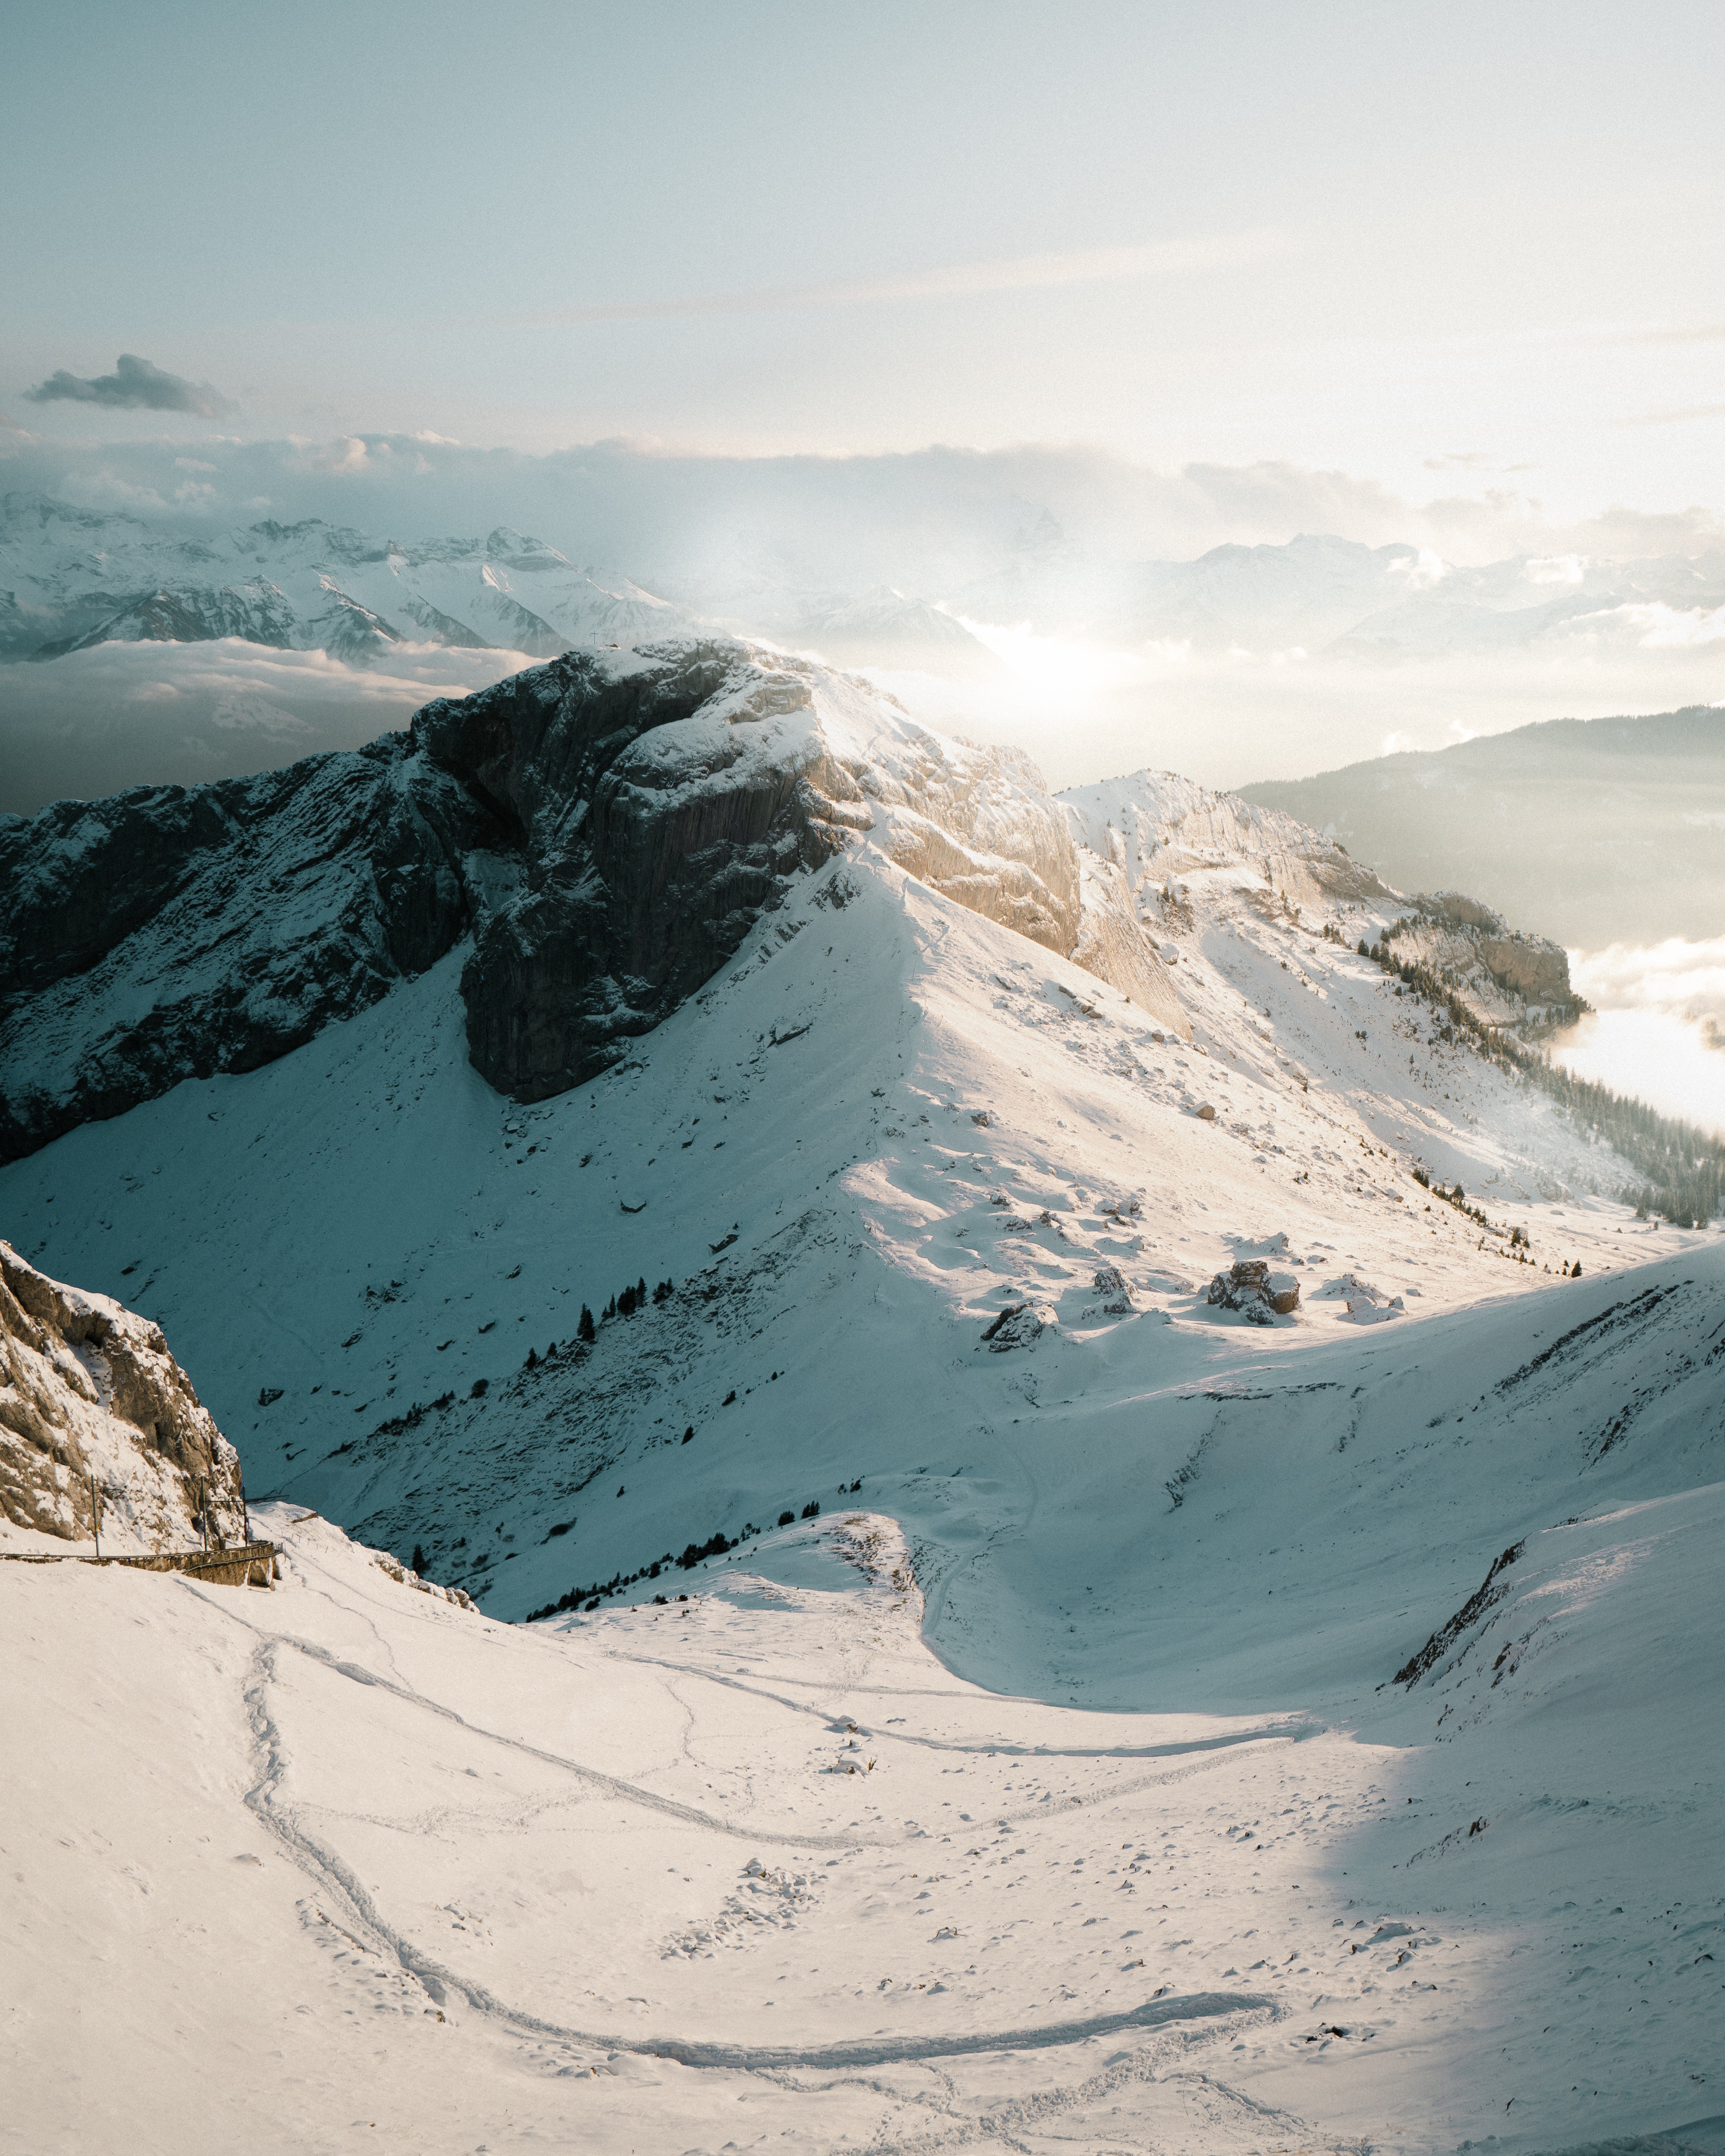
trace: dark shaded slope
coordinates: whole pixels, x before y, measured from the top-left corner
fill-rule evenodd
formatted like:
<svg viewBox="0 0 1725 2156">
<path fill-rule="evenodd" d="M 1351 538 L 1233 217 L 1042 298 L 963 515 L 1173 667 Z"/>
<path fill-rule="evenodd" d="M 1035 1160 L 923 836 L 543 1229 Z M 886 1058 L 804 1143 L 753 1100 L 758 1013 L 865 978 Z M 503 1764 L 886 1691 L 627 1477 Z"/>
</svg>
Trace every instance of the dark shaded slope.
<svg viewBox="0 0 1725 2156">
<path fill-rule="evenodd" d="M 142 788 L 98 803 L 59 802 L 30 819 L 0 819 L 0 1158 L 15 1158 L 86 1121 L 114 1116 L 189 1077 L 255 1069 L 433 964 L 469 932 L 476 941 L 462 978 L 473 1062 L 493 1086 L 534 1098 L 564 1089 L 614 1060 L 621 1041 L 650 1029 L 730 956 L 784 875 L 828 857 L 845 813 L 812 785 L 811 731 L 770 722 L 808 710 L 807 683 L 761 670 L 741 646 L 721 642 L 657 646 L 613 669 L 572 654 L 465 700 L 428 705 L 405 735 L 210 787 Z"/>
</svg>

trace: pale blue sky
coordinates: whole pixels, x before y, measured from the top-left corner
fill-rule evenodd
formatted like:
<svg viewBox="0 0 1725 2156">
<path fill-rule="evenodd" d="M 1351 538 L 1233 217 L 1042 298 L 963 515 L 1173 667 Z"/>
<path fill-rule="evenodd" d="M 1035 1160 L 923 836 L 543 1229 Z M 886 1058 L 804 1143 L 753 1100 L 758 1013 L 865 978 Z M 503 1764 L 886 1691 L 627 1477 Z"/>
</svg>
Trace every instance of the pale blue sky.
<svg viewBox="0 0 1725 2156">
<path fill-rule="evenodd" d="M 0 146 L 0 413 L 40 434 L 436 433 L 534 449 L 618 435 L 742 451 L 1090 441 L 1163 468 L 1275 458 L 1377 478 L 1408 496 L 1503 486 L 1576 517 L 1610 502 L 1723 506 L 1725 247 L 1719 105 L 1725 13 L 1717 4 L 1008 6 L 174 6 L 23 7 L 0 6 L 8 93 Z M 23 401 L 47 374 L 107 375 L 122 351 L 221 389 L 241 410 L 222 422 Z"/>
</svg>

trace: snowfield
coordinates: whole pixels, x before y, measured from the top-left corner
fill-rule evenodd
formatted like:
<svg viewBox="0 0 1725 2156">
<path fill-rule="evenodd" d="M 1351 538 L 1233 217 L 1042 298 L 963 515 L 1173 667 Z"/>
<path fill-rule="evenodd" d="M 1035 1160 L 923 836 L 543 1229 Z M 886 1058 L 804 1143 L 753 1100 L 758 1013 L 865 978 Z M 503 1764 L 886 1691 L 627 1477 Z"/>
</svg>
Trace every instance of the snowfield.
<svg viewBox="0 0 1725 2156">
<path fill-rule="evenodd" d="M 29 1262 L 154 1321 L 244 1460 L 254 1530 L 284 1545 L 283 1579 L 270 1594 L 78 1566 L 4 1563 L 6 2131 L 20 2149 L 156 2148 L 226 2130 L 280 2150 L 1168 2149 L 1557 2150 L 1656 2133 L 1725 2149 L 1724 1610 L 1725 1242 L 1635 1218 L 1615 1200 L 1628 1172 L 1546 1099 L 1450 1040 L 1354 945 L 1394 917 L 1368 877 L 1292 895 L 1285 830 L 1236 803 L 1171 868 L 1146 834 L 1194 805 L 1149 778 L 1069 801 L 1086 860 L 1164 953 L 1182 1026 L 914 876 L 873 837 L 801 877 L 726 966 L 602 1079 L 526 1108 L 491 1092 L 467 1062 L 457 951 L 290 1055 L 245 1075 L 194 1081 L 0 1170 L 0 1222 Z M 1213 1276 L 1255 1259 L 1299 1286 L 1293 1312 L 1260 1324 L 1208 1298 Z M 475 1597 L 467 1611 L 379 1567 L 372 1543 Z"/>
</svg>

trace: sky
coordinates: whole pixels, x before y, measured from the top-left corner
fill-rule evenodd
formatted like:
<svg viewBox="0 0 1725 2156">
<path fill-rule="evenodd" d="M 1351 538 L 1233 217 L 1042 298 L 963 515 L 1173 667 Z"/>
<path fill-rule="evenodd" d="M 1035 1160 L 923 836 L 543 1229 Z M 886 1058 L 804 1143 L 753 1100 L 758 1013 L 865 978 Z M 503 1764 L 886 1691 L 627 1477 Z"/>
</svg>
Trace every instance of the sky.
<svg viewBox="0 0 1725 2156">
<path fill-rule="evenodd" d="M 518 6 L 29 8 L 4 7 L 8 100 L 1 150 L 0 414 L 49 443 L 176 434 L 325 441 L 381 429 L 537 452 L 614 439 L 744 455 L 1079 443 L 1161 470 L 1279 462 L 1376 484 L 1402 498 L 1524 496 L 1561 523 L 1625 504 L 1654 512 L 1725 506 L 1718 458 L 1725 415 L 1725 141 L 1716 122 L 1725 15 L 1716 5 L 1278 5 L 1002 6 Z M 188 408 L 153 394 L 141 367 L 191 386 Z"/>
</svg>

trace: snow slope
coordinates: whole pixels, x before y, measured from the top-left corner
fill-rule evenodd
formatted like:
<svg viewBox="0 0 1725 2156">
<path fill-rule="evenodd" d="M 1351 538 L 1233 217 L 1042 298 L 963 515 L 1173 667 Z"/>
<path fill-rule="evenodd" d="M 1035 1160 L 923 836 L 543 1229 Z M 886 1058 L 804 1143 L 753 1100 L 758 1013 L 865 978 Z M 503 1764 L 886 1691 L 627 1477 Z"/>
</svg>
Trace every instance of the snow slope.
<svg viewBox="0 0 1725 2156">
<path fill-rule="evenodd" d="M 4 1566 L 8 1953 L 0 1958 L 11 2133 L 32 2149 L 168 2148 L 225 2129 L 243 2082 L 249 2142 L 263 2148 L 715 2150 L 760 2141 L 823 2149 L 1394 2149 L 1717 2147 L 1718 1720 L 1718 1483 L 1537 1531 L 1507 1577 L 1517 1585 L 1405 1700 L 1337 1681 L 1323 1620 L 1363 1586 L 1363 1567 L 1312 1577 L 1280 1633 L 1327 1671 L 1316 1700 L 1283 1662 L 1257 1712 L 1217 1712 L 1196 1670 L 1165 1707 L 1104 1714 L 978 1690 L 929 1653 L 909 1553 L 890 1518 L 844 1509 L 775 1533 L 688 1596 L 557 1627 L 504 1627 L 409 1590 L 329 1526 L 281 1505 L 260 1517 L 287 1549 L 285 1584 L 269 1597 L 115 1574 Z M 1379 1614 L 1389 1559 L 1419 1544 L 1420 1496 L 1406 1486 L 1371 1527 Z M 1249 1655 L 1266 1629 L 1245 1594 L 1208 1617 Z M 74 1795 L 54 1804 L 28 1762 L 53 1757 Z M 1687 1654 L 1673 1653 L 1674 1608 L 1697 1620 Z M 1615 2138 L 1686 2126 L 1676 2142 Z"/>
<path fill-rule="evenodd" d="M 972 2146 L 1559 2148 L 1717 2118 L 1720 1439 L 1725 1433 L 1725 1252 L 1718 1236 L 1637 1222 L 1612 1199 L 1624 1171 L 1536 1095 L 1450 1045 L 1352 946 L 1387 927 L 1396 902 L 1291 841 L 1283 880 L 1236 834 L 1157 880 L 1108 850 L 1132 800 L 1070 802 L 1086 855 L 1158 908 L 1189 1041 L 1071 962 L 917 879 L 875 834 L 800 879 L 724 968 L 602 1079 L 528 1108 L 490 1092 L 466 1060 L 457 951 L 262 1070 L 192 1081 L 0 1170 L 0 1212 L 33 1261 L 130 1299 L 167 1330 L 289 1545 L 290 1584 L 268 1598 L 4 1565 L 17 1848 L 31 2060 L 30 2146 L 99 2143 L 134 2087 L 218 2113 L 223 2059 L 262 2061 L 265 2145 L 472 2147 Z M 1264 1255 L 1301 1283 L 1293 1317 L 1260 1327 L 1205 1301 L 1214 1271 Z M 405 1593 L 305 1506 L 470 1590 L 485 1617 Z M 121 1997 L 132 1952 L 102 1962 L 116 1928 L 167 1959 L 187 2037 Z M 72 1851 L 28 1764 L 54 1738 L 87 1763 Z M 578 1347 L 577 1318 L 640 1279 L 650 1299 Z M 124 1741 L 147 1794 L 110 1796 L 99 1765 Z M 112 2065 L 81 2066 L 69 2030 L 119 2027 Z M 1461 1179 L 1493 1234 L 1414 1180 Z M 1146 834 L 1168 801 L 1150 781 L 1134 793 Z"/>
</svg>

